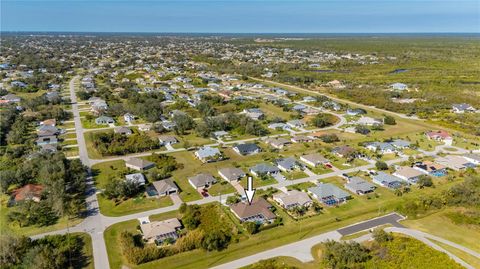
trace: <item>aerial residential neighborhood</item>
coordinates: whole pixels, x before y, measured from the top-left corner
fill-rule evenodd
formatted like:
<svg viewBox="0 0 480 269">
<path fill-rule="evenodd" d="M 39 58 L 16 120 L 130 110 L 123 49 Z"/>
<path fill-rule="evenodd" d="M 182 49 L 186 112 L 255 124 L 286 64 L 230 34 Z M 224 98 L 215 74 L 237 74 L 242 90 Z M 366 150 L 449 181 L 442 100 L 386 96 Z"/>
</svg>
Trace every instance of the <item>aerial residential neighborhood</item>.
<svg viewBox="0 0 480 269">
<path fill-rule="evenodd" d="M 155 1 L 133 3 L 122 1 L 74 1 L 68 5 L 59 1 L 3 1 L 0 61 L 0 105 L 1 143 L 0 268 L 85 269 L 188 268 L 480 268 L 480 103 L 479 34 L 464 30 L 468 15 L 451 26 L 446 18 L 435 18 L 439 28 L 419 14 L 431 12 L 415 2 L 398 10 L 388 1 L 377 2 L 392 15 L 388 24 L 374 12 L 364 12 L 363 7 L 378 8 L 364 1 L 325 4 L 320 1 L 233 1 L 229 3 L 190 0 L 188 7 L 175 2 Z M 471 2 L 442 1 L 444 14 L 449 8 L 478 14 Z M 337 30 L 323 27 L 333 15 L 337 25 L 350 25 L 336 34 L 315 34 Z M 393 22 L 403 22 L 395 27 L 425 27 L 427 33 L 406 28 L 405 34 L 389 30 Z M 416 18 L 420 25 L 412 25 L 411 18 Z M 405 9 L 420 10 L 412 15 Z M 319 11 L 332 9 L 331 15 Z M 373 23 L 364 25 L 367 16 Z"/>
</svg>

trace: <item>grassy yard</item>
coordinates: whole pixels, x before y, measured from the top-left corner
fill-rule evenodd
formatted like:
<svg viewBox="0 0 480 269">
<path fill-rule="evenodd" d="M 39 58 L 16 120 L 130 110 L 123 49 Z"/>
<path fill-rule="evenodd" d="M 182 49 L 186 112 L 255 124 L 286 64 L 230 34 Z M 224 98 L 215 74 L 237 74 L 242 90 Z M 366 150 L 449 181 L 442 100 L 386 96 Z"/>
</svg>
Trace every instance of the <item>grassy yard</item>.
<svg viewBox="0 0 480 269">
<path fill-rule="evenodd" d="M 65 155 L 67 157 L 78 156 L 79 154 L 78 147 L 73 147 L 71 148 L 62 148 L 62 150 L 61 150 Z"/>
<path fill-rule="evenodd" d="M 81 118 L 81 121 L 83 128 L 88 129 L 93 129 L 109 127 L 109 125 L 99 125 L 95 123 L 95 119 L 88 120 L 85 118 Z"/>
<path fill-rule="evenodd" d="M 297 190 L 306 191 L 308 188 L 316 186 L 314 183 L 310 182 L 304 182 L 302 183 L 296 184 L 288 186 L 287 187 L 288 190 Z"/>
<path fill-rule="evenodd" d="M 112 161 L 99 163 L 92 166 L 92 170 L 94 174 L 95 183 L 97 187 L 101 189 L 104 188 L 107 183 L 111 180 L 117 177 L 123 173 L 127 171 L 124 160 L 119 160 L 115 161 Z"/>
<path fill-rule="evenodd" d="M 259 187 L 266 186 L 278 183 L 274 178 L 270 177 L 267 178 L 263 180 L 257 177 L 253 177 L 253 183 L 254 187 Z M 247 186 L 247 178 L 242 178 L 240 182 L 241 186 L 243 186 L 245 189 Z"/>
<path fill-rule="evenodd" d="M 76 133 L 72 132 L 73 133 L 66 133 L 59 136 L 59 138 L 66 139 L 78 138 L 76 137 Z"/>
<path fill-rule="evenodd" d="M 209 194 L 214 196 L 222 194 L 228 194 L 233 193 L 236 191 L 231 184 L 230 185 L 227 181 L 221 180 L 215 184 L 211 186 L 208 190 Z"/>
<path fill-rule="evenodd" d="M 295 171 L 287 172 L 282 172 L 286 179 L 290 180 L 294 180 L 304 178 L 309 176 L 304 172 L 300 170 L 293 170 Z"/>
<path fill-rule="evenodd" d="M 413 219 L 404 221 L 403 224 L 408 227 L 429 233 L 443 238 L 467 247 L 477 252 L 480 252 L 480 246 L 477 241 L 480 237 L 480 230 L 478 227 L 474 227 L 470 225 L 458 225 L 453 223 L 449 218 L 445 216 L 446 213 L 454 211 L 456 209 L 450 208 L 429 215 L 422 218 L 413 220 Z"/>
<path fill-rule="evenodd" d="M 169 196 L 158 198 L 147 198 L 142 195 L 138 197 L 125 200 L 119 204 L 115 204 L 113 200 L 108 199 L 102 195 L 98 195 L 98 199 L 100 210 L 102 214 L 107 216 L 116 217 L 136 213 L 173 205 L 173 202 Z"/>
</svg>

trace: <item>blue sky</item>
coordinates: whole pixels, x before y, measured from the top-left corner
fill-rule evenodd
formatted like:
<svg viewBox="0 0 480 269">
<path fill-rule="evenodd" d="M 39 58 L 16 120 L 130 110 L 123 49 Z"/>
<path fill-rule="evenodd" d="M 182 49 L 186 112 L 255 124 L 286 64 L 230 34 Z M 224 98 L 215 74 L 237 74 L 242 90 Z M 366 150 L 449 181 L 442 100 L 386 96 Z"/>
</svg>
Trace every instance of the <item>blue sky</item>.
<svg viewBox="0 0 480 269">
<path fill-rule="evenodd" d="M 216 1 L 194 0 L 178 0 L 174 1 L 160 0 L 140 1 L 92 0 L 88 1 L 76 0 L 1 0 L 1 31 L 65 31 L 88 32 L 163 32 L 238 33 L 395 33 L 418 32 L 480 32 L 480 0 L 459 1 L 429 0 L 425 1 L 413 0 L 378 0 L 374 1 L 352 0 L 309 0 L 305 1 L 257 0 L 230 0 Z"/>
</svg>

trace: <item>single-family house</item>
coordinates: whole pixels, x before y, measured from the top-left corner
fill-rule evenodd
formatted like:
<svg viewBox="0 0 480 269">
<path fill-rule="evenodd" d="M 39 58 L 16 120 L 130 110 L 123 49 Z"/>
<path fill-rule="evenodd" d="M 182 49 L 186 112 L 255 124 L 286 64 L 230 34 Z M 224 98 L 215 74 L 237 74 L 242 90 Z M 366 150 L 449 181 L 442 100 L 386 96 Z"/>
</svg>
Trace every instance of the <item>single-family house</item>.
<svg viewBox="0 0 480 269">
<path fill-rule="evenodd" d="M 294 128 L 302 128 L 306 127 L 306 125 L 304 121 L 298 119 L 294 119 L 294 120 L 287 121 L 287 123 L 286 123 L 289 127 Z"/>
<path fill-rule="evenodd" d="M 218 161 L 223 159 L 223 156 L 218 148 L 208 147 L 210 146 L 206 146 L 201 148 L 194 153 L 195 157 L 197 158 L 204 163 L 213 162 Z"/>
<path fill-rule="evenodd" d="M 255 154 L 261 152 L 261 148 L 255 144 L 253 143 L 247 143 L 243 144 L 238 144 L 232 147 L 233 150 L 239 154 L 244 156 L 249 155 Z"/>
<path fill-rule="evenodd" d="M 130 183 L 133 183 L 144 186 L 146 182 L 145 177 L 142 173 L 135 173 L 133 174 L 129 174 L 125 175 L 125 180 Z"/>
<path fill-rule="evenodd" d="M 270 223 L 274 221 L 277 216 L 271 211 L 272 205 L 268 203 L 265 199 L 261 198 L 254 198 L 251 204 L 245 202 L 241 202 L 231 205 L 230 209 L 235 216 L 242 222 Z"/>
<path fill-rule="evenodd" d="M 225 131 L 217 131 L 213 132 L 212 136 L 216 139 L 221 139 L 225 137 L 228 137 L 229 135 L 229 133 Z"/>
<path fill-rule="evenodd" d="M 452 107 L 452 112 L 455 113 L 459 114 L 460 113 L 471 112 L 475 112 L 476 110 L 474 107 L 469 104 L 463 103 L 459 104 L 453 104 Z"/>
<path fill-rule="evenodd" d="M 412 145 L 411 144 L 409 141 L 398 139 L 396 139 L 388 143 L 392 144 L 391 145 L 397 149 L 401 150 L 402 149 L 408 148 Z"/>
<path fill-rule="evenodd" d="M 359 177 L 354 176 L 347 179 L 348 180 L 344 187 L 351 192 L 359 195 L 363 195 L 374 191 L 376 187 L 371 183 Z"/>
<path fill-rule="evenodd" d="M 452 145 L 453 141 L 453 139 L 451 135 L 447 132 L 443 130 L 440 130 L 436 131 L 432 131 L 426 132 L 426 134 L 427 138 L 431 140 L 440 141 L 447 145 Z"/>
<path fill-rule="evenodd" d="M 160 145 L 172 145 L 178 143 L 178 141 L 176 137 L 171 135 L 163 135 L 158 137 Z"/>
<path fill-rule="evenodd" d="M 284 158 L 275 160 L 275 162 L 278 168 L 283 171 L 287 172 L 301 167 L 301 166 L 297 160 L 293 157 L 286 157 L 288 158 Z"/>
<path fill-rule="evenodd" d="M 350 194 L 344 191 L 338 187 L 330 183 L 321 183 L 314 187 L 308 188 L 308 193 L 310 193 L 314 198 L 327 205 L 336 205 L 347 201 L 351 196 Z"/>
<path fill-rule="evenodd" d="M 329 163 L 330 161 L 318 153 L 312 153 L 314 154 L 309 154 L 301 156 L 300 159 L 300 160 L 308 165 L 313 166 L 311 167 L 316 167 L 320 165 L 324 165 Z"/>
<path fill-rule="evenodd" d="M 177 193 L 179 192 L 179 189 L 173 180 L 169 178 L 165 179 L 152 182 L 152 184 L 159 196 L 164 196 Z"/>
<path fill-rule="evenodd" d="M 281 192 L 273 194 L 273 200 L 275 201 L 281 206 L 286 209 L 290 209 L 298 207 L 309 207 L 313 203 L 307 193 L 296 190 L 292 190 L 285 192 Z"/>
<path fill-rule="evenodd" d="M 393 90 L 399 91 L 403 91 L 408 89 L 408 86 L 407 85 L 403 83 L 397 83 L 399 82 L 391 84 L 388 86 Z"/>
<path fill-rule="evenodd" d="M 232 181 L 239 180 L 247 175 L 246 174 L 242 169 L 239 168 L 229 167 L 227 168 L 222 168 L 218 170 L 219 175 L 224 179 L 228 181 Z"/>
<path fill-rule="evenodd" d="M 381 119 L 372 118 L 367 116 L 361 116 L 356 122 L 355 120 L 355 124 L 360 125 L 371 126 L 375 125 L 379 125 L 383 124 L 383 120 Z"/>
<path fill-rule="evenodd" d="M 103 125 L 114 124 L 115 122 L 113 118 L 111 117 L 105 116 L 101 116 L 95 119 L 95 123 L 98 125 Z"/>
<path fill-rule="evenodd" d="M 425 174 L 418 170 L 408 166 L 402 166 L 397 169 L 392 175 L 397 177 L 411 184 L 416 184 L 419 178 Z"/>
<path fill-rule="evenodd" d="M 397 189 L 401 187 L 402 186 L 401 179 L 392 175 L 382 172 L 378 172 L 376 175 L 372 176 L 372 180 L 375 184 L 392 189 Z"/>
<path fill-rule="evenodd" d="M 193 186 L 195 189 L 200 188 L 207 188 L 216 183 L 217 181 L 211 174 L 207 173 L 201 173 L 189 178 L 188 179 L 188 180 L 191 186 Z"/>
<path fill-rule="evenodd" d="M 266 117 L 265 116 L 264 112 L 260 109 L 256 108 L 252 108 L 250 109 L 244 109 L 243 113 L 248 117 L 254 120 L 260 120 Z"/>
<path fill-rule="evenodd" d="M 132 131 L 130 128 L 123 126 L 119 127 L 114 128 L 114 132 L 115 134 L 119 134 L 128 136 L 134 133 Z"/>
<path fill-rule="evenodd" d="M 443 165 L 429 161 L 425 161 L 421 162 L 417 162 L 413 167 L 415 169 L 427 175 L 434 176 L 438 177 L 446 175 L 447 173 L 446 167 Z"/>
<path fill-rule="evenodd" d="M 348 157 L 352 157 L 357 151 L 353 148 L 347 145 L 343 145 L 345 146 L 339 146 L 332 149 L 332 153 L 338 156 L 343 158 Z"/>
<path fill-rule="evenodd" d="M 313 137 L 301 135 L 298 135 L 293 137 L 292 136 L 291 141 L 294 143 L 305 143 L 314 141 L 316 139 Z"/>
<path fill-rule="evenodd" d="M 150 161 L 135 157 L 132 157 L 125 161 L 126 167 L 135 170 L 140 171 L 147 170 L 154 167 L 155 165 L 156 164 Z"/>
<path fill-rule="evenodd" d="M 273 147 L 273 148 L 280 149 L 284 148 L 286 144 L 291 144 L 291 141 L 284 138 L 278 137 L 274 138 L 269 138 L 265 140 L 265 144 L 266 143 Z"/>
<path fill-rule="evenodd" d="M 370 150 L 384 154 L 394 153 L 396 150 L 396 148 L 391 144 L 387 142 L 378 142 L 374 141 L 376 142 L 370 142 L 365 144 L 365 148 Z"/>
<path fill-rule="evenodd" d="M 437 157 L 434 161 L 434 162 L 456 171 L 464 170 L 468 168 L 474 168 L 476 165 L 465 158 L 461 156 L 453 155 L 448 155 L 444 157 Z"/>
<path fill-rule="evenodd" d="M 144 240 L 150 243 L 161 243 L 167 239 L 171 239 L 176 240 L 178 237 L 178 232 L 182 227 L 180 222 L 177 218 L 174 218 L 161 221 L 156 221 L 144 223 L 140 224 L 140 228 L 142 232 Z"/>
<path fill-rule="evenodd" d="M 58 140 L 56 136 L 52 135 L 50 136 L 42 136 L 38 137 L 35 143 L 39 146 L 50 144 L 57 144 L 58 142 Z"/>
<path fill-rule="evenodd" d="M 44 185 L 32 184 L 28 184 L 20 188 L 15 189 L 12 193 L 12 202 L 18 203 L 19 202 L 30 200 L 35 202 L 39 202 L 41 199 L 42 193 L 44 189 Z"/>
<path fill-rule="evenodd" d="M 276 130 L 286 130 L 290 129 L 290 126 L 284 123 L 278 122 L 280 123 L 272 123 L 267 126 L 269 129 Z"/>
<path fill-rule="evenodd" d="M 123 117 L 124 117 L 124 121 L 128 123 L 130 123 L 134 121 L 135 120 L 135 116 L 134 115 L 130 113 L 125 113 Z"/>
<path fill-rule="evenodd" d="M 37 136 L 41 137 L 44 136 L 55 136 L 59 134 L 60 134 L 61 130 L 54 126 L 46 125 L 40 125 L 37 129 Z"/>
<path fill-rule="evenodd" d="M 260 163 L 250 168 L 249 170 L 251 174 L 258 177 L 262 175 L 269 175 L 276 174 L 280 172 L 279 168 L 276 167 L 272 165 L 265 163 Z"/>
</svg>

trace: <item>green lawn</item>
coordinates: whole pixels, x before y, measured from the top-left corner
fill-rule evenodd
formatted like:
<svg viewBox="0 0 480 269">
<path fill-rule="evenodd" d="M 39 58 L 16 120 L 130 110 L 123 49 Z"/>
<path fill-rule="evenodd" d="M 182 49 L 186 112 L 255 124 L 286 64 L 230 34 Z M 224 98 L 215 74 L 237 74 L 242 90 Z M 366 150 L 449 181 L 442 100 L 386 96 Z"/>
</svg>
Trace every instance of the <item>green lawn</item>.
<svg viewBox="0 0 480 269">
<path fill-rule="evenodd" d="M 128 199 L 116 205 L 114 201 L 108 199 L 102 195 L 97 195 L 101 213 L 106 216 L 117 217 L 136 213 L 173 205 L 172 199 L 168 196 L 159 198 L 147 198 L 142 195 L 138 197 Z"/>
<path fill-rule="evenodd" d="M 125 165 L 125 160 L 117 160 L 115 161 L 111 161 L 99 163 L 92 166 L 92 171 L 94 175 L 96 186 L 100 189 L 104 188 L 107 183 L 111 180 L 118 177 L 124 173 L 128 170 Z"/>
<path fill-rule="evenodd" d="M 477 252 L 480 252 L 480 244 L 478 244 L 480 236 L 480 228 L 469 225 L 455 225 L 449 218 L 445 216 L 446 213 L 454 211 L 454 208 L 450 208 L 429 215 L 419 219 L 412 219 L 404 221 L 403 224 L 408 227 L 429 233 L 443 238 L 467 247 Z"/>
<path fill-rule="evenodd" d="M 222 180 L 219 180 L 216 184 L 212 185 L 208 190 L 209 194 L 212 195 L 216 196 L 222 194 L 228 194 L 236 192 L 235 188 L 230 184 L 226 181 Z"/>
<path fill-rule="evenodd" d="M 286 179 L 290 180 L 294 180 L 304 178 L 309 176 L 304 172 L 299 170 L 293 170 L 295 171 L 287 172 L 282 172 Z"/>
<path fill-rule="evenodd" d="M 73 133 L 66 133 L 59 136 L 59 138 L 66 139 L 76 138 L 76 133 L 72 132 Z"/>
<path fill-rule="evenodd" d="M 109 127 L 109 125 L 99 125 L 95 123 L 95 119 L 88 120 L 85 118 L 81 118 L 81 121 L 83 128 L 87 129 L 91 129 L 104 128 Z"/>
<path fill-rule="evenodd" d="M 296 184 L 288 186 L 287 187 L 288 190 L 293 190 L 293 189 L 305 191 L 309 188 L 312 187 L 317 186 L 314 183 L 310 182 L 304 182 L 302 183 Z"/>
</svg>

